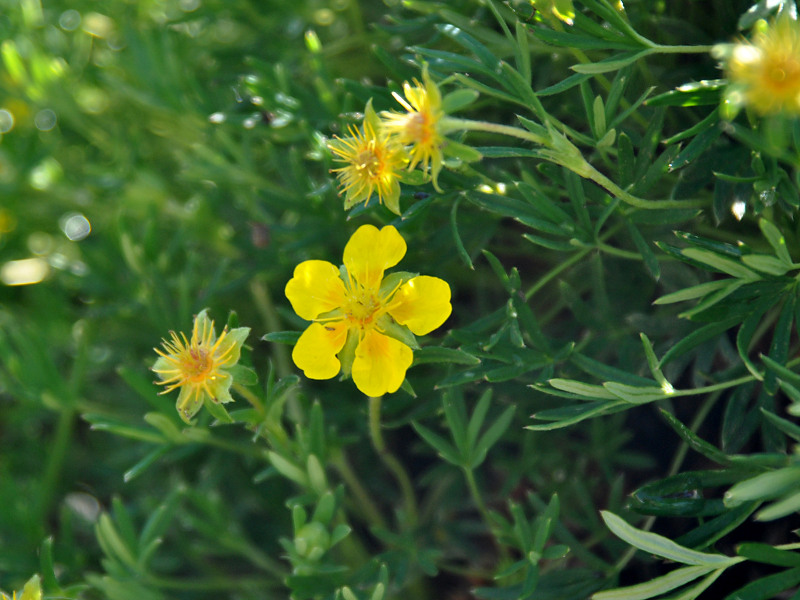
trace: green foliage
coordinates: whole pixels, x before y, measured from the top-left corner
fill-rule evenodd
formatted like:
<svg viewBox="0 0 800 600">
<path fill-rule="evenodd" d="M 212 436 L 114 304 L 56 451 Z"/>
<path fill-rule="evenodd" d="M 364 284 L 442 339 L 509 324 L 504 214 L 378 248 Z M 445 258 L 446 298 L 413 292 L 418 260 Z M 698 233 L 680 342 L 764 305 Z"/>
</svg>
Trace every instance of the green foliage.
<svg viewBox="0 0 800 600">
<path fill-rule="evenodd" d="M 795 2 L 559 0 L 358 1 L 148 0 L 104 3 L 0 0 L 0 563 L 0 594 L 17 598 L 386 600 L 473 596 L 487 600 L 762 599 L 798 596 L 800 567 L 794 517 L 800 510 L 800 285 L 798 242 L 800 115 L 735 104 L 727 65 L 744 38 L 755 42 L 776 15 L 794 15 Z M 298 264 L 310 258 L 335 262 L 357 226 L 395 226 L 408 245 L 404 269 L 385 278 L 385 295 L 421 272 L 449 282 L 453 312 L 444 326 L 412 341 L 413 361 L 400 390 L 383 398 L 363 398 L 351 382 L 307 380 L 293 364 L 292 347 L 308 324 L 295 314 L 283 291 Z M 331 140 L 360 127 L 367 105 L 373 125 L 422 79 L 441 93 L 441 172 L 436 176 L 419 165 L 398 175 L 401 192 L 393 211 L 373 197 L 344 212 Z M 153 384 L 154 347 L 173 330 L 190 336 L 193 317 L 207 307 L 229 331 L 250 327 L 225 408 L 210 396 L 190 424 L 175 411 L 176 397 Z"/>
</svg>

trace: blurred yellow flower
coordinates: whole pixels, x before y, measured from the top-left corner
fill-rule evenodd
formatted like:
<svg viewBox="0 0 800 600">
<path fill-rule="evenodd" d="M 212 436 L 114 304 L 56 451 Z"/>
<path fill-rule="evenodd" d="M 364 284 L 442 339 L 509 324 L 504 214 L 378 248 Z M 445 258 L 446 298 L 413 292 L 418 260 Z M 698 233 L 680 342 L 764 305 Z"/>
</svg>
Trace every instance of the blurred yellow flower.
<svg viewBox="0 0 800 600">
<path fill-rule="evenodd" d="M 42 600 L 42 595 L 40 579 L 38 575 L 34 575 L 26 582 L 19 600 Z M 15 590 L 12 597 L 10 598 L 4 593 L 0 594 L 0 598 L 3 600 L 17 600 L 17 599 Z"/>
<path fill-rule="evenodd" d="M 350 128 L 350 137 L 344 138 L 337 137 L 328 145 L 338 161 L 346 165 L 332 170 L 340 179 L 342 189 L 345 193 L 345 209 L 349 209 L 359 202 L 367 202 L 374 192 L 378 193 L 379 201 L 385 204 L 394 214 L 400 214 L 399 205 L 400 187 L 398 179 L 400 170 L 405 166 L 407 159 L 404 149 L 384 131 L 380 121 L 372 108 L 370 100 L 365 110 L 365 116 L 361 129 Z"/>
<path fill-rule="evenodd" d="M 233 382 L 233 377 L 229 370 L 239 361 L 242 346 L 249 333 L 249 328 L 224 329 L 217 339 L 213 322 L 209 318 L 205 309 L 195 317 L 192 335 L 189 341 L 181 331 L 180 338 L 173 330 L 170 341 L 162 340 L 163 350 L 154 349 L 159 356 L 152 369 L 160 379 L 158 383 L 167 387 L 160 393 L 164 394 L 180 388 L 176 407 L 182 419 L 188 423 L 199 410 L 206 399 L 216 403 L 224 403 L 231 402 L 230 388 Z"/>
<path fill-rule="evenodd" d="M 292 357 L 296 365 L 311 379 L 330 379 L 341 372 L 351 376 L 358 389 L 368 396 L 375 397 L 394 392 L 400 387 L 413 358 L 412 347 L 417 347 L 414 335 L 425 335 L 442 325 L 452 312 L 450 286 L 439 278 L 403 272 L 394 273 L 384 277 L 385 270 L 397 264 L 406 253 L 406 242 L 393 226 L 378 228 L 365 224 L 355 232 L 345 246 L 343 259 L 344 265 L 341 269 L 326 261 L 310 260 L 302 262 L 295 268 L 293 278 L 286 284 L 285 293 L 296 313 L 301 317 L 312 322 L 300 337 L 293 350 Z"/>
<path fill-rule="evenodd" d="M 410 146 L 410 161 L 407 169 L 411 170 L 418 164 L 426 171 L 430 170 L 433 186 L 438 190 L 438 175 L 442 168 L 443 160 L 442 148 L 446 142 L 442 132 L 442 124 L 445 114 L 442 105 L 442 97 L 437 85 L 432 81 L 428 73 L 427 65 L 423 65 L 422 83 L 415 79 L 412 85 L 405 81 L 403 88 L 405 98 L 393 91 L 394 98 L 402 105 L 406 112 L 402 113 L 383 111 L 382 115 L 385 128 L 392 135 L 396 136 L 400 143 Z"/>
<path fill-rule="evenodd" d="M 731 85 L 726 96 L 728 101 L 734 105 L 748 105 L 761 115 L 777 114 L 782 112 L 800 114 L 800 24 L 786 12 L 772 24 L 761 21 L 752 43 L 746 41 L 732 46 L 725 67 Z"/>
</svg>

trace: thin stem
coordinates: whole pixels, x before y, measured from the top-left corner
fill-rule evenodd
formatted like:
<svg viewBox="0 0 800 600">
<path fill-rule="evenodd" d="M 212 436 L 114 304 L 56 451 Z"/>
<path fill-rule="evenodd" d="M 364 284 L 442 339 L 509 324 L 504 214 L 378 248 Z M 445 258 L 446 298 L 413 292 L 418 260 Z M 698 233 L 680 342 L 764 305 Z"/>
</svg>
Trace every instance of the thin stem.
<svg viewBox="0 0 800 600">
<path fill-rule="evenodd" d="M 260 398 L 249 389 L 243 385 L 235 382 L 234 381 L 233 386 L 237 393 L 247 400 L 259 413 L 263 413 L 264 409 L 264 406 Z"/>
<path fill-rule="evenodd" d="M 485 121 L 478 121 L 448 117 L 442 120 L 442 129 L 449 130 L 463 130 L 480 131 L 505 135 L 532 142 L 536 144 L 549 147 L 550 140 L 523 129 L 516 127 L 493 123 Z"/>
<path fill-rule="evenodd" d="M 401 490 L 409 522 L 409 528 L 413 528 L 416 524 L 418 511 L 412 483 L 407 473 L 402 465 L 397 459 L 387 448 L 382 435 L 380 415 L 382 397 L 369 397 L 369 428 L 372 444 L 381 459 L 394 476 Z"/>
<path fill-rule="evenodd" d="M 332 465 L 340 474 L 355 497 L 360 512 L 357 516 L 365 518 L 371 526 L 383 529 L 387 529 L 386 523 L 382 515 L 351 466 L 343 451 L 338 453 L 332 461 Z"/>
<path fill-rule="evenodd" d="M 553 268 L 536 282 L 525 294 L 525 301 L 529 300 L 533 296 L 548 283 L 562 272 L 581 260 L 594 248 L 585 248 L 574 254 Z"/>
</svg>

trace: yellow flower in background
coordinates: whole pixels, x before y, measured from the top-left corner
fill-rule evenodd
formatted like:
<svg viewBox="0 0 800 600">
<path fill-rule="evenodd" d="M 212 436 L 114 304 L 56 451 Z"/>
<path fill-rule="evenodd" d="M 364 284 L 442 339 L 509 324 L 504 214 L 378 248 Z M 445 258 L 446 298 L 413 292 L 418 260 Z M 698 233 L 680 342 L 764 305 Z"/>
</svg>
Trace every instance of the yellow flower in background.
<svg viewBox="0 0 800 600">
<path fill-rule="evenodd" d="M 393 96 L 405 109 L 406 113 L 388 112 L 381 112 L 385 128 L 392 135 L 396 136 L 399 142 L 410 147 L 410 161 L 407 169 L 412 170 L 418 163 L 425 172 L 429 170 L 435 188 L 439 191 L 437 179 L 443 163 L 443 155 L 442 148 L 446 141 L 442 132 L 442 124 L 445 114 L 442 105 L 442 97 L 437 85 L 432 81 L 428 73 L 427 65 L 423 65 L 422 82 L 413 79 L 413 85 L 405 81 L 403 88 L 405 98 L 394 91 Z"/>
<path fill-rule="evenodd" d="M 375 397 L 394 392 L 400 387 L 413 358 L 412 347 L 417 347 L 414 335 L 425 335 L 442 325 L 452 312 L 450 285 L 438 278 L 399 271 L 384 277 L 385 270 L 397 264 L 406 253 L 406 242 L 393 226 L 378 228 L 365 224 L 355 232 L 345 246 L 342 269 L 322 260 L 305 260 L 295 268 L 293 278 L 286 284 L 285 293 L 296 313 L 302 318 L 312 322 L 299 338 L 292 353 L 293 362 L 311 379 L 330 379 L 342 372 L 351 376 L 358 389 L 368 396 Z"/>
<path fill-rule="evenodd" d="M 735 106 L 744 104 L 751 107 L 760 114 L 769 115 L 783 112 L 788 113 L 800 114 L 800 24 L 785 12 L 773 23 L 760 22 L 752 43 L 744 42 L 734 45 L 730 50 L 725 66 L 728 78 L 731 84 L 726 96 L 728 101 Z"/>
<path fill-rule="evenodd" d="M 233 382 L 233 376 L 229 370 L 239 361 L 242 346 L 249 333 L 249 328 L 224 329 L 218 338 L 215 333 L 214 324 L 207 315 L 205 308 L 195 317 L 192 335 L 189 341 L 182 332 L 179 337 L 174 331 L 170 332 L 171 340 L 162 340 L 163 350 L 154 349 L 159 356 L 152 369 L 160 379 L 158 383 L 167 387 L 160 393 L 164 394 L 180 388 L 179 395 L 176 406 L 181 418 L 188 423 L 199 410 L 206 399 L 216 403 L 224 403 L 231 402 L 230 388 Z"/>
<path fill-rule="evenodd" d="M 345 209 L 349 209 L 359 202 L 367 202 L 373 193 L 377 193 L 380 202 L 384 203 L 394 214 L 400 214 L 399 205 L 400 187 L 398 179 L 399 173 L 406 165 L 407 157 L 403 148 L 383 130 L 381 123 L 371 106 L 371 100 L 365 110 L 365 116 L 361 129 L 350 128 L 350 138 L 336 138 L 328 145 L 338 161 L 346 165 L 333 170 L 340 180 L 342 190 L 345 192 Z"/>
<path fill-rule="evenodd" d="M 42 600 L 42 595 L 40 579 L 38 575 L 34 575 L 26 582 L 19 600 Z M 14 591 L 11 598 L 4 593 L 0 594 L 0 598 L 3 600 L 17 600 L 16 591 Z"/>
</svg>

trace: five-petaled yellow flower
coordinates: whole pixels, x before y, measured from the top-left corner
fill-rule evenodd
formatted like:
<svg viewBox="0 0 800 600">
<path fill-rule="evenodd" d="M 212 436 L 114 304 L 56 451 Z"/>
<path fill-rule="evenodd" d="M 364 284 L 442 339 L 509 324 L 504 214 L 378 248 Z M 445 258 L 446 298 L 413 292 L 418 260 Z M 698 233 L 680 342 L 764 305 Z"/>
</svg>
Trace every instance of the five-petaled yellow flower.
<svg viewBox="0 0 800 600">
<path fill-rule="evenodd" d="M 800 24 L 786 12 L 770 25 L 761 22 L 752 43 L 746 42 L 734 45 L 727 60 L 726 69 L 731 85 L 727 94 L 728 101 L 735 105 L 746 104 L 762 115 L 782 113 L 800 114 Z"/>
<path fill-rule="evenodd" d="M 242 346 L 251 329 L 245 327 L 230 329 L 224 328 L 218 338 L 215 333 L 214 324 L 207 315 L 205 308 L 195 317 L 192 335 L 189 341 L 182 332 L 179 337 L 174 331 L 170 332 L 171 340 L 162 340 L 163 350 L 154 349 L 159 356 L 152 369 L 159 376 L 159 383 L 167 387 L 160 393 L 164 394 L 180 388 L 176 407 L 182 419 L 187 422 L 198 412 L 206 399 L 216 403 L 224 403 L 231 402 L 230 388 L 233 382 L 233 376 L 230 370 L 239 360 Z"/>
<path fill-rule="evenodd" d="M 293 350 L 292 357 L 296 365 L 311 379 L 330 379 L 341 372 L 351 376 L 360 391 L 372 398 L 394 392 L 401 386 L 413 357 L 411 346 L 416 347 L 414 335 L 424 335 L 441 326 L 452 312 L 450 286 L 440 278 L 397 272 L 384 277 L 385 270 L 397 264 L 406 253 L 406 243 L 394 227 L 386 226 L 379 230 L 371 225 L 363 225 L 355 232 L 345 246 L 342 269 L 326 261 L 310 260 L 302 262 L 295 268 L 293 277 L 286 285 L 285 293 L 296 313 L 301 317 L 312 322 L 300 337 Z"/>
<path fill-rule="evenodd" d="M 346 165 L 331 171 L 336 172 L 345 195 L 344 208 L 348 209 L 362 201 L 367 202 L 374 192 L 378 195 L 380 201 L 396 214 L 400 214 L 399 204 L 400 188 L 398 179 L 400 171 L 405 167 L 407 160 L 405 149 L 385 131 L 369 101 L 366 107 L 364 119 L 361 129 L 350 126 L 350 137 L 344 138 L 337 137 L 328 145 L 338 161 Z"/>
<path fill-rule="evenodd" d="M 42 595 L 40 579 L 38 575 L 34 575 L 25 584 L 19 600 L 42 600 Z M 17 600 L 16 591 L 14 591 L 12 597 L 8 597 L 5 593 L 0 593 L 0 599 L 5 600 Z"/>
<path fill-rule="evenodd" d="M 442 131 L 442 125 L 445 113 L 442 107 L 442 97 L 437 85 L 432 81 L 428 73 L 427 65 L 424 64 L 422 74 L 423 84 L 414 78 L 413 85 L 405 81 L 403 88 L 405 98 L 394 91 L 393 96 L 405 109 L 406 113 L 382 112 L 385 129 L 403 144 L 410 146 L 410 161 L 407 169 L 412 170 L 418 163 L 425 172 L 429 169 L 434 187 L 438 190 L 438 176 L 443 164 L 443 147 L 446 141 Z"/>
</svg>

